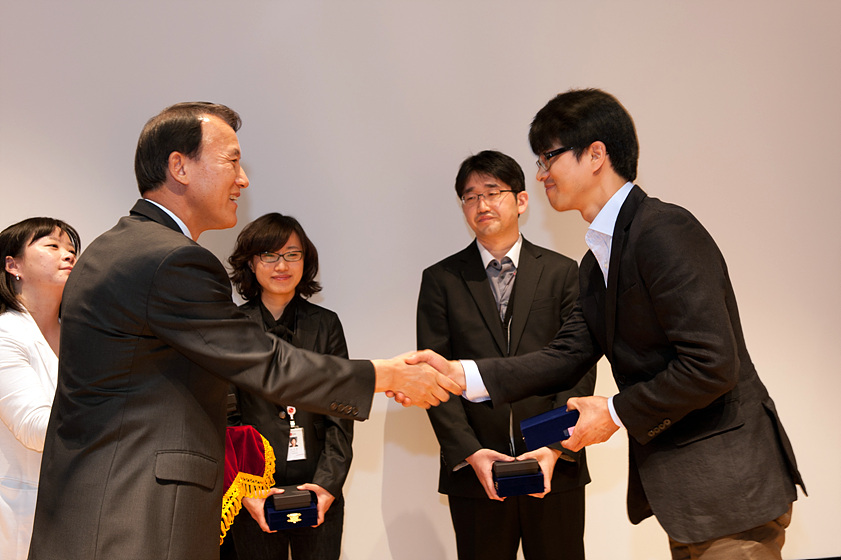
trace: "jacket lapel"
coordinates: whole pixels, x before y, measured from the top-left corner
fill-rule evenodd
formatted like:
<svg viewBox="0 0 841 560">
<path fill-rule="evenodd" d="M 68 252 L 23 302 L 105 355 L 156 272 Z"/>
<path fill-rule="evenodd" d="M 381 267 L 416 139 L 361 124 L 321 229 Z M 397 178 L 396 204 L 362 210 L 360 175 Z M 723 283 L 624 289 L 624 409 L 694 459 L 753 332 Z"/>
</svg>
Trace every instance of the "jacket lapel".
<svg viewBox="0 0 841 560">
<path fill-rule="evenodd" d="M 463 258 L 460 272 L 467 288 L 480 312 L 500 351 L 504 356 L 508 346 L 496 304 L 486 272 L 483 267 L 481 257 L 475 241 L 462 252 Z"/>
<path fill-rule="evenodd" d="M 305 305 L 301 305 L 302 301 L 298 302 L 296 321 L 296 331 L 295 335 L 297 338 L 301 348 L 312 349 L 316 348 L 316 342 L 318 330 L 318 322 L 314 320 L 313 316 L 309 311 Z"/>
<path fill-rule="evenodd" d="M 510 347 L 509 355 L 515 355 L 521 338 L 525 328 L 527 320 L 534 298 L 539 280 L 543 271 L 543 265 L 540 260 L 541 254 L 538 249 L 524 238 L 522 243 L 513 292 L 513 310 L 509 333 Z"/>
<path fill-rule="evenodd" d="M 605 320 L 607 339 L 606 353 L 609 360 L 613 359 L 612 351 L 615 332 L 616 313 L 618 290 L 618 276 L 620 272 L 620 265 L 623 252 L 626 251 L 628 231 L 638 208 L 640 204 L 647 196 L 641 188 L 635 185 L 624 202 L 617 217 L 614 229 L 611 247 L 611 256 L 609 265 L 605 306 Z"/>
</svg>

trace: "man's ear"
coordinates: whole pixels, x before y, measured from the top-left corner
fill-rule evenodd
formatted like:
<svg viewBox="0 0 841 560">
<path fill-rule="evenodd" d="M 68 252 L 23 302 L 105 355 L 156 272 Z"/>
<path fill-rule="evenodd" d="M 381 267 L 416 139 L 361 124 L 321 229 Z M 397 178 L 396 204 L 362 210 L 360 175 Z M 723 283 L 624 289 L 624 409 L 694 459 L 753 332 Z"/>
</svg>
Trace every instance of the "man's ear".
<svg viewBox="0 0 841 560">
<path fill-rule="evenodd" d="M 188 159 L 184 154 L 174 151 L 169 155 L 168 162 L 168 171 L 174 180 L 186 186 L 189 184 Z"/>
<path fill-rule="evenodd" d="M 590 145 L 585 154 L 591 167 L 595 173 L 597 172 L 604 166 L 608 159 L 608 155 L 605 144 L 601 141 L 595 141 Z"/>
<path fill-rule="evenodd" d="M 518 216 L 523 214 L 526 210 L 528 206 L 528 194 L 525 190 L 518 193 L 516 193 L 516 197 L 518 209 Z"/>
</svg>

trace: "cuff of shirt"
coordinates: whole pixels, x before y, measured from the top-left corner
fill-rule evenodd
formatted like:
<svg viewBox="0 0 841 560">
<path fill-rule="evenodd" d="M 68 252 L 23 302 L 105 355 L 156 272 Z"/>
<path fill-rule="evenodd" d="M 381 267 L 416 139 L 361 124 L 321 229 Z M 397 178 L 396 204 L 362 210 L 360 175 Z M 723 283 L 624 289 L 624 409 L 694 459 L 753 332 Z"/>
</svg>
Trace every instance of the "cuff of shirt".
<svg viewBox="0 0 841 560">
<path fill-rule="evenodd" d="M 466 388 L 462 395 L 465 399 L 476 403 L 490 400 L 490 397 L 482 379 L 481 375 L 475 362 L 471 360 L 459 360 L 465 372 L 465 384 Z"/>
<path fill-rule="evenodd" d="M 620 428 L 624 428 L 624 426 L 615 410 L 613 402 L 614 395 L 608 398 L 608 406 L 611 417 L 614 423 Z"/>
</svg>

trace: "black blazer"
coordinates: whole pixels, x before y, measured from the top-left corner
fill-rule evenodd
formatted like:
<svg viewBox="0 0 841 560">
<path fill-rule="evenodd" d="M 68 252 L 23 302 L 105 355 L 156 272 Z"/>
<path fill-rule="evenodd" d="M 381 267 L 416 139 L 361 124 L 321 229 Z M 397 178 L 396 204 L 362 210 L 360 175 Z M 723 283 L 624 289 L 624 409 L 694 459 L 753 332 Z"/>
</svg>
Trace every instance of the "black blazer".
<svg viewBox="0 0 841 560">
<path fill-rule="evenodd" d="M 509 352 L 493 294 L 475 241 L 465 249 L 430 267 L 423 272 L 417 312 L 417 348 L 429 348 L 449 359 L 471 359 L 523 354 L 543 347 L 557 332 L 572 308 L 578 293 L 576 262 L 562 255 L 534 245 L 524 238 L 512 296 L 513 306 Z M 427 411 L 441 448 L 441 466 L 439 478 L 439 493 L 470 497 L 487 497 L 472 467 L 466 466 L 454 472 L 454 468 L 479 449 L 486 448 L 510 455 L 509 420 L 513 408 L 515 456 L 526 451 L 519 426 L 521 420 L 564 405 L 570 396 L 592 395 L 595 382 L 595 366 L 573 389 L 545 396 L 526 397 L 510 405 L 489 406 L 455 398 Z M 552 493 L 584 485 L 590 481 L 584 453 L 573 453 L 556 444 L 551 446 L 564 452 L 553 472 Z"/>
<path fill-rule="evenodd" d="M 803 485 L 790 444 L 771 399 L 756 372 L 746 348 L 735 299 L 725 262 L 711 236 L 687 210 L 647 196 L 639 187 L 634 187 L 621 209 L 614 231 L 607 289 L 593 254 L 588 252 L 582 262 L 580 272 L 581 295 L 574 311 L 554 340 L 544 350 L 511 360 L 477 361 L 494 404 L 517 399 L 529 394 L 554 391 L 571 385 L 605 353 L 620 391 L 613 401 L 630 437 L 628 508 L 630 520 L 636 524 L 653 513 L 669 535 L 679 542 L 699 542 L 752 528 L 782 515 L 797 497 L 794 483 Z M 520 375 L 515 384 L 509 375 L 513 370 Z"/>
<path fill-rule="evenodd" d="M 294 417 L 295 423 L 304 430 L 305 459 L 286 463 L 290 423 L 284 406 L 275 404 L 249 392 L 235 389 L 241 423 L 253 425 L 272 445 L 276 456 L 276 468 L 274 476 L 277 486 L 294 485 L 311 482 L 319 485 L 336 498 L 340 497 L 352 460 L 353 421 L 298 409 Z M 296 339 L 302 349 L 347 358 L 348 352 L 342 325 L 337 314 L 299 297 L 296 303 Z M 248 302 L 239 308 L 260 325 L 264 326 L 260 302 Z"/>
<path fill-rule="evenodd" d="M 182 234 L 170 216 L 148 201 L 138 201 L 129 216 L 94 241 L 81 256 L 66 285 L 63 300 L 59 382 L 46 437 L 30 558 L 34 560 L 75 558 L 143 560 L 165 558 L 218 559 L 220 515 L 223 487 L 226 398 L 229 382 L 273 400 L 327 414 L 334 408 L 346 417 L 367 418 L 376 380 L 371 362 L 346 360 L 300 350 L 268 334 L 234 305 L 226 271 L 214 255 Z"/>
</svg>

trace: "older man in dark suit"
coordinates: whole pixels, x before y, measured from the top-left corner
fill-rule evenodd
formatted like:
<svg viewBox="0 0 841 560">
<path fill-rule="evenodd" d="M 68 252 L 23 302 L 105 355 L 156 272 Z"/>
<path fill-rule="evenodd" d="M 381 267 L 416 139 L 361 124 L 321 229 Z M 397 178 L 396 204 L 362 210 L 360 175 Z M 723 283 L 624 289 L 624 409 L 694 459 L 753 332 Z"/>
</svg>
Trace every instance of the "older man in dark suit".
<svg viewBox="0 0 841 560">
<path fill-rule="evenodd" d="M 80 259 L 65 288 L 58 388 L 46 438 L 30 559 L 102 559 L 150 560 L 155 559 L 208 560 L 218 558 L 227 388 L 230 382 L 273 401 L 359 421 L 368 417 L 374 392 L 404 388 L 414 392 L 425 407 L 448 397 L 431 371 L 409 369 L 402 358 L 373 361 L 350 361 L 300 350 L 269 334 L 233 305 L 227 273 L 219 261 L 195 241 L 204 230 L 229 228 L 236 224 L 237 198 L 248 185 L 236 133 L 240 117 L 226 106 L 187 102 L 166 109 L 147 123 L 138 142 L 134 167 L 143 199 L 112 229 L 95 240 Z"/>
<path fill-rule="evenodd" d="M 466 222 L 477 239 L 463 250 L 424 270 L 417 309 L 417 348 L 429 348 L 450 359 L 515 356 L 540 349 L 553 338 L 572 309 L 578 293 L 577 263 L 558 253 L 534 245 L 520 235 L 519 218 L 529 205 L 522 168 L 514 159 L 497 151 L 483 151 L 464 160 L 454 181 Z M 460 559 L 513 560 L 521 543 L 526 560 L 557 558 L 556 546 L 564 547 L 564 558 L 584 560 L 584 485 L 590 481 L 584 451 L 574 453 L 557 444 L 526 453 L 519 421 L 566 404 L 569 397 L 593 394 L 596 368 L 571 390 L 545 396 L 534 396 L 494 408 L 456 398 L 428 412 L 441 448 L 439 492 L 447 495 Z M 545 477 L 545 491 L 533 496 L 512 496 L 501 500 L 494 487 L 491 471 L 494 460 L 509 461 L 515 459 L 537 458 Z"/>
<path fill-rule="evenodd" d="M 532 394 L 557 391 L 572 385 L 604 354 L 610 361 L 619 392 L 610 398 L 596 396 L 570 399 L 569 405 L 582 415 L 566 447 L 573 450 L 606 440 L 623 425 L 628 431 L 630 448 L 628 514 L 634 524 L 654 514 L 668 535 L 673 557 L 710 559 L 779 558 L 798 485 L 803 486 L 791 446 L 767 390 L 758 377 L 747 350 L 725 261 L 710 235 L 687 210 L 649 197 L 634 183 L 639 149 L 632 119 L 615 97 L 598 90 L 575 90 L 556 96 L 535 116 L 529 136 L 550 204 L 558 211 L 578 210 L 590 225 L 586 238 L 590 250 L 580 264 L 580 300 L 556 338 L 543 350 L 521 357 L 460 363 L 427 358 L 462 382 L 466 372 L 468 395 L 489 394 L 494 404 L 518 400 Z"/>
</svg>

